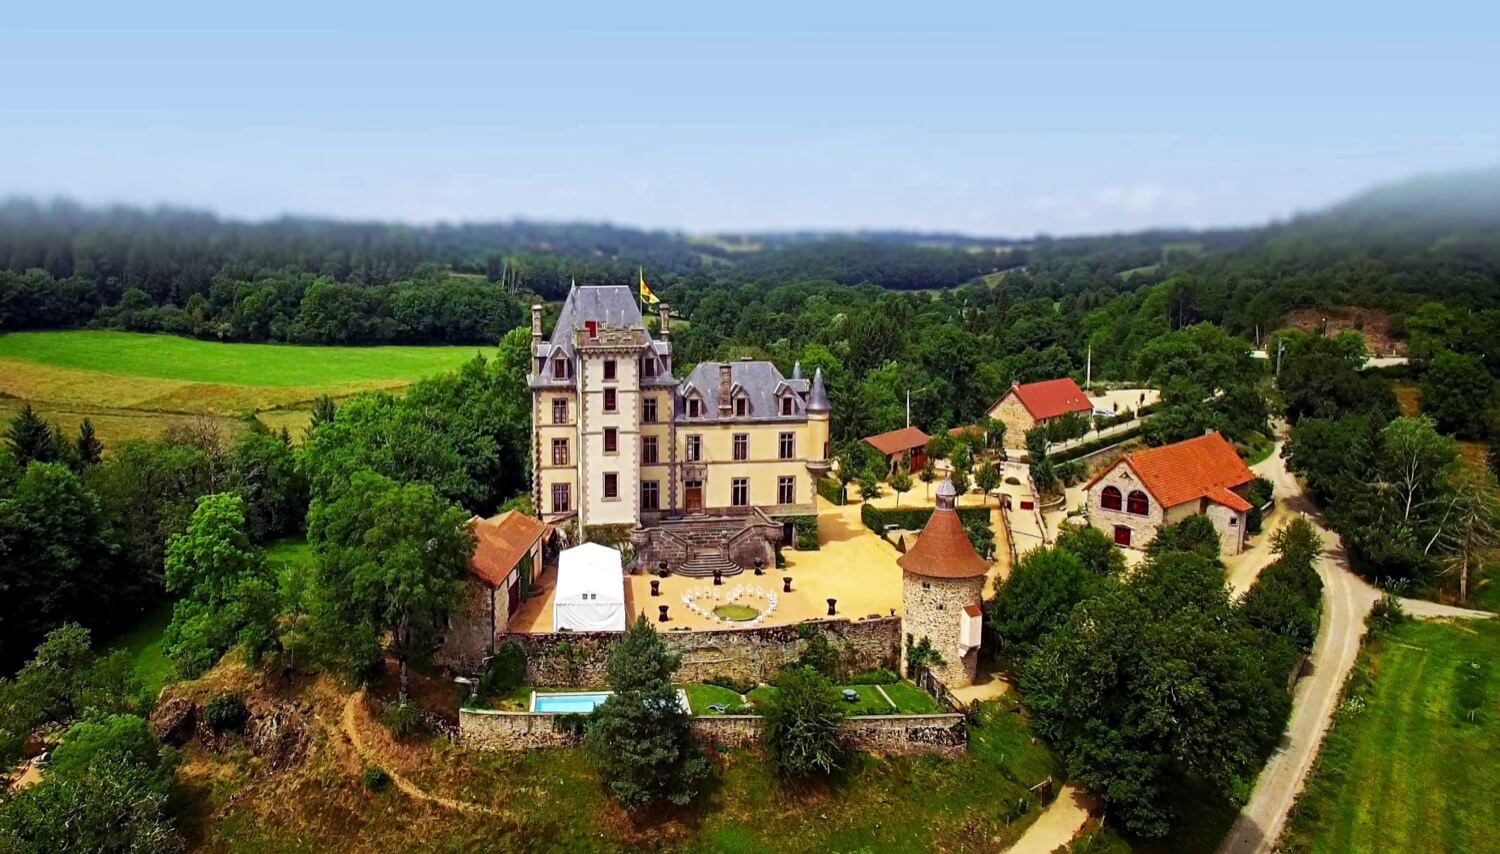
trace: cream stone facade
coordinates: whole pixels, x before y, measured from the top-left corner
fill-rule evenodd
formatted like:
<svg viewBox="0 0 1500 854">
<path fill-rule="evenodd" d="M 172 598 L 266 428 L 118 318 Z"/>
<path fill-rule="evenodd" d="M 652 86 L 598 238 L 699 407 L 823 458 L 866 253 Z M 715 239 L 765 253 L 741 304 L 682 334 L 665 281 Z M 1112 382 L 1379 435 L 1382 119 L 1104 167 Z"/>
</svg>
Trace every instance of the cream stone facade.
<svg viewBox="0 0 1500 854">
<path fill-rule="evenodd" d="M 1112 538 L 1117 545 L 1140 549 L 1150 544 L 1164 526 L 1177 525 L 1192 515 L 1203 514 L 1212 522 L 1219 535 L 1222 555 L 1236 555 L 1245 548 L 1246 528 L 1250 505 L 1246 497 L 1253 475 L 1222 436 L 1214 433 L 1160 448 L 1147 449 L 1125 457 L 1095 477 L 1085 489 L 1085 505 L 1090 523 Z"/>
<path fill-rule="evenodd" d="M 989 417 L 1003 423 L 1006 428 L 1003 440 L 1003 446 L 1008 449 L 1025 449 L 1025 433 L 1035 427 L 1037 422 L 1015 394 L 1008 391 L 989 411 Z"/>
<path fill-rule="evenodd" d="M 685 517 L 747 517 L 754 511 L 784 517 L 816 513 L 816 480 L 828 470 L 829 406 L 820 371 L 809 382 L 796 369 L 788 379 L 770 362 L 703 363 L 680 382 L 673 376 L 670 315 L 665 305 L 660 306 L 659 340 L 649 333 L 630 289 L 617 286 L 583 286 L 572 289 L 549 340 L 542 335 L 542 306 L 532 309 L 533 497 L 537 511 L 548 523 L 576 519 L 583 532 L 604 526 L 640 530 Z"/>
</svg>

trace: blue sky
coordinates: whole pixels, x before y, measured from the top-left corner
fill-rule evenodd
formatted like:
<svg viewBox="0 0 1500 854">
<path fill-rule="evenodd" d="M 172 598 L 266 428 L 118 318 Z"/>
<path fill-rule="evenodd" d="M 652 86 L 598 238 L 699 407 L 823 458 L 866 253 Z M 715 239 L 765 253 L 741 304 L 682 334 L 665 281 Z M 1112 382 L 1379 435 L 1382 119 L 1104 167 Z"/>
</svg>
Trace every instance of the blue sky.
<svg viewBox="0 0 1500 854">
<path fill-rule="evenodd" d="M 1296 3 L 1039 6 L 849 3 L 529 5 L 524 11 L 493 4 L 28 4 L 0 21 L 0 195 L 67 196 L 86 202 L 175 203 L 251 219 L 293 213 L 420 222 L 510 218 L 577 219 L 702 232 L 784 228 L 901 228 L 1015 236 L 1257 223 L 1325 205 L 1373 184 L 1427 172 L 1500 164 L 1500 12 L 1491 4 Z"/>
</svg>

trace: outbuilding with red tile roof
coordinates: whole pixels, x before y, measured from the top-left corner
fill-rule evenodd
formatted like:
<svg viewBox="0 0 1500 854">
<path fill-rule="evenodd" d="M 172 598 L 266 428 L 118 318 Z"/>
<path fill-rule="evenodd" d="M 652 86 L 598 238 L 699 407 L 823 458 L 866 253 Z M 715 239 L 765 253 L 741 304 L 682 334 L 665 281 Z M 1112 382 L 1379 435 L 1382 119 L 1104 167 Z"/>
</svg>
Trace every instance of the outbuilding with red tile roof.
<svg viewBox="0 0 1500 854">
<path fill-rule="evenodd" d="M 988 416 L 1007 425 L 1003 444 L 1008 448 L 1024 449 L 1026 432 L 1049 421 L 1075 413 L 1087 418 L 1094 407 L 1086 394 L 1070 377 L 1025 384 L 1015 383 L 988 410 Z"/>
<path fill-rule="evenodd" d="M 1192 515 L 1205 514 L 1219 530 L 1222 554 L 1238 554 L 1244 547 L 1246 518 L 1252 506 L 1245 496 L 1254 476 L 1230 443 L 1216 431 L 1199 437 L 1157 448 L 1148 448 L 1126 455 L 1096 475 L 1084 488 L 1090 523 L 1110 535 L 1118 545 L 1139 548 L 1152 541 L 1162 526 L 1175 524 Z"/>
<path fill-rule="evenodd" d="M 509 620 L 519 609 L 523 599 L 544 573 L 544 550 L 551 528 L 540 520 L 516 511 L 508 511 L 490 518 L 471 517 L 469 525 L 475 536 L 475 549 L 470 559 L 469 576 L 464 585 L 463 600 L 451 618 L 438 657 L 440 662 L 456 670 L 471 672 L 481 667 L 484 656 L 492 654 L 500 636 L 507 630 Z"/>
<path fill-rule="evenodd" d="M 921 469 L 926 463 L 925 448 L 931 437 L 918 428 L 910 426 L 868 437 L 862 440 L 888 459 L 888 466 L 893 469 L 898 465 L 904 463 L 912 471 Z"/>
</svg>

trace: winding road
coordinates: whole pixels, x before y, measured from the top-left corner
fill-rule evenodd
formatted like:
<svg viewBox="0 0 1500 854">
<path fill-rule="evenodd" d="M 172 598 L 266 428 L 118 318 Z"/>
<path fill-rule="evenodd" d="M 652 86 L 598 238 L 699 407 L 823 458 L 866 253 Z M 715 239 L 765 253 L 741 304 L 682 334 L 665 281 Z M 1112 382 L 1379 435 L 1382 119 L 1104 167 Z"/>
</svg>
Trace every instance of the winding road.
<svg viewBox="0 0 1500 854">
<path fill-rule="evenodd" d="M 1326 552 L 1316 567 L 1324 585 L 1323 609 L 1319 635 L 1308 662 L 1312 672 L 1295 686 L 1293 711 L 1282 741 L 1259 775 L 1252 795 L 1219 850 L 1219 854 L 1261 854 L 1272 851 L 1311 768 L 1338 704 L 1341 691 L 1357 657 L 1366 617 L 1382 593 L 1352 573 L 1339 536 L 1327 528 L 1281 457 L 1282 443 L 1278 441 L 1274 455 L 1256 469 L 1275 484 L 1278 504 L 1307 518 L 1322 535 Z M 1420 618 L 1490 618 L 1494 614 L 1420 600 L 1402 599 L 1405 614 Z"/>
</svg>

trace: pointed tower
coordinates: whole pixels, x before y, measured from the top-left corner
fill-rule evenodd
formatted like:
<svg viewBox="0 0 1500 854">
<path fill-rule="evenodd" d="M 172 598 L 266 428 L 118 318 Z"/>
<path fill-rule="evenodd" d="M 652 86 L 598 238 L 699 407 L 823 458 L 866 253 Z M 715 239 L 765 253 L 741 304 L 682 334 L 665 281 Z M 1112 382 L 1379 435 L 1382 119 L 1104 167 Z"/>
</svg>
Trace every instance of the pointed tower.
<svg viewBox="0 0 1500 854">
<path fill-rule="evenodd" d="M 807 394 L 806 407 L 810 445 L 807 451 L 807 467 L 812 477 L 812 494 L 816 494 L 818 479 L 826 476 L 830 469 L 830 406 L 821 368 L 816 368 Z M 794 367 L 794 376 L 800 376 L 800 362 Z"/>
<path fill-rule="evenodd" d="M 936 491 L 936 508 L 912 548 L 897 561 L 903 570 L 903 632 L 908 642 L 919 643 L 925 638 L 944 661 L 930 668 L 949 688 L 972 684 L 976 675 L 982 618 L 981 603 L 985 577 L 990 565 L 974 549 L 955 510 L 957 492 L 951 480 L 945 479 Z M 903 646 L 903 670 L 906 664 Z"/>
</svg>

